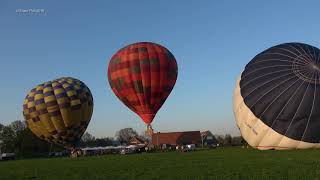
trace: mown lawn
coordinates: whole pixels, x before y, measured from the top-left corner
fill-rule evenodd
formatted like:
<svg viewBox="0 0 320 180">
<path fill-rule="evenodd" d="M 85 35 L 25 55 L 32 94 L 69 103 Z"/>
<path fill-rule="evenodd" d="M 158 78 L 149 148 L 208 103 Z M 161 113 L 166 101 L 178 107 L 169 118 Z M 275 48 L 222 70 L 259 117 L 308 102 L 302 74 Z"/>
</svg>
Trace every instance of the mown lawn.
<svg viewBox="0 0 320 180">
<path fill-rule="evenodd" d="M 0 180 L 6 179 L 10 180 L 21 179 L 57 179 L 61 180 L 78 179 L 82 180 L 89 179 L 174 179 L 265 179 L 320 179 L 320 150 L 269 151 L 261 151 L 249 149 L 235 148 L 219 148 L 221 149 L 208 150 L 185 153 L 176 152 L 124 155 L 109 155 L 93 157 L 84 157 L 75 159 L 65 158 L 33 159 L 26 160 L 4 161 L 0 162 Z"/>
</svg>

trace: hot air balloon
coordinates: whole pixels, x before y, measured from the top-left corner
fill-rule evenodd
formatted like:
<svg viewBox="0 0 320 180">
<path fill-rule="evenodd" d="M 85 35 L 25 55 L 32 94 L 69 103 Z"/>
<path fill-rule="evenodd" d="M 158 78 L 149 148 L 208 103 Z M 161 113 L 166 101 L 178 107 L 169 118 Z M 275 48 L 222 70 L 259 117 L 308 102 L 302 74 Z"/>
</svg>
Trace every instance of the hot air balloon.
<svg viewBox="0 0 320 180">
<path fill-rule="evenodd" d="M 48 141 L 50 143 L 54 143 L 69 148 L 74 148 L 74 147 L 85 131 L 91 118 L 93 110 L 93 97 L 88 87 L 82 81 L 69 77 L 65 77 L 46 82 L 35 87 L 28 93 L 24 101 L 23 108 L 23 114 L 26 121 L 27 125 L 33 133 L 41 139 Z"/>
<path fill-rule="evenodd" d="M 151 128 L 151 124 L 156 114 L 167 98 L 174 87 L 177 77 L 178 70 L 176 61 L 172 53 L 167 49 L 161 45 L 149 42 L 139 42 L 127 46 L 121 49 L 115 54 L 112 57 L 109 63 L 108 70 L 108 79 L 112 90 L 119 99 L 129 108 L 134 112 L 139 115 L 149 128 Z"/>
<path fill-rule="evenodd" d="M 320 49 L 306 44 L 298 43 L 285 43 L 270 48 L 255 56 L 246 66 L 236 84 L 233 100 L 233 108 L 237 124 L 244 139 L 253 147 L 259 149 L 295 149 L 320 148 Z"/>
</svg>

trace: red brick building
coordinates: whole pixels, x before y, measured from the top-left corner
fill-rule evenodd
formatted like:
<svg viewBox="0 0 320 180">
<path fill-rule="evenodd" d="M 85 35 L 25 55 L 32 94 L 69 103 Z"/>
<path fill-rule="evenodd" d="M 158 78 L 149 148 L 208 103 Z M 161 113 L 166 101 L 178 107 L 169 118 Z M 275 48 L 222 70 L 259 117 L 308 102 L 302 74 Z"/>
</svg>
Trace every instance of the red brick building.
<svg viewBox="0 0 320 180">
<path fill-rule="evenodd" d="M 187 131 L 185 132 L 176 132 L 160 133 L 160 132 L 152 134 L 152 144 L 156 146 L 159 146 L 165 144 L 176 146 L 177 145 L 181 145 L 194 144 L 199 145 L 201 144 L 201 140 L 200 131 Z"/>
</svg>

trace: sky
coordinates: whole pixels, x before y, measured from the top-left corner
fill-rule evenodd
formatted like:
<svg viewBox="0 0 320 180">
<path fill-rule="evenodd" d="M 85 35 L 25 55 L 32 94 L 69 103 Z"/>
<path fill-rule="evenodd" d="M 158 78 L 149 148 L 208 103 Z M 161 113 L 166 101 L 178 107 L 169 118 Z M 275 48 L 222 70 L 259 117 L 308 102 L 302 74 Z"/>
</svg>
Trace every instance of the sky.
<svg viewBox="0 0 320 180">
<path fill-rule="evenodd" d="M 107 66 L 112 55 L 122 47 L 135 42 L 146 41 L 158 43 L 168 48 L 176 58 L 178 65 L 178 77 L 175 87 L 165 103 L 157 114 L 153 122 L 153 128 L 159 132 L 198 130 L 209 130 L 214 134 L 227 134 L 236 135 L 240 134 L 236 126 L 232 108 L 232 96 L 236 81 L 247 63 L 256 55 L 262 51 L 277 44 L 289 42 L 301 42 L 320 47 L 320 24 L 318 20 L 320 16 L 320 1 L 279 1 L 275 0 L 263 1 L 232 1 L 192 0 L 188 1 L 176 0 L 138 0 L 132 1 L 128 0 L 86 1 L 75 0 L 71 1 L 25 0 L 16 1 L 12 0 L 0 0 L 0 100 L 0 123 L 7 124 L 15 120 L 22 120 L 22 103 L 27 93 L 37 84 L 65 76 L 70 76 L 81 80 L 90 88 L 94 99 L 94 112 L 88 128 L 88 132 L 98 137 L 112 136 L 121 128 L 132 127 L 140 133 L 144 131 L 146 126 L 138 116 L 118 100 L 109 86 L 107 78 Z M 23 13 L 19 10 L 42 10 L 37 13 Z"/>
</svg>

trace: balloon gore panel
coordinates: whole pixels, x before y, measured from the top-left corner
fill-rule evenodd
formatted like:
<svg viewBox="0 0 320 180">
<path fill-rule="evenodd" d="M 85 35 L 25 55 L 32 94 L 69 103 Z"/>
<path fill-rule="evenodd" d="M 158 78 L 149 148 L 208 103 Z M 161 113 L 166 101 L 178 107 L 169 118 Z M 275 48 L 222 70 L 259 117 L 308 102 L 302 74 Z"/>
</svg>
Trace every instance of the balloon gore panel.
<svg viewBox="0 0 320 180">
<path fill-rule="evenodd" d="M 178 70 L 176 60 L 170 51 L 164 47 L 155 43 L 145 42 L 141 42 L 139 43 L 131 44 L 119 50 L 111 59 L 108 68 L 108 78 L 111 88 L 115 94 L 126 106 L 139 115 L 146 124 L 150 124 L 158 111 L 165 101 L 174 87 L 177 77 Z"/>
<path fill-rule="evenodd" d="M 28 126 L 32 132 L 40 138 L 52 143 L 53 143 L 67 147 L 71 147 L 75 145 L 85 131 L 91 118 L 93 110 L 93 97 L 88 87 L 82 81 L 69 77 L 64 77 L 38 85 L 29 92 L 24 101 L 23 108 L 23 114 Z"/>
<path fill-rule="evenodd" d="M 255 56 L 246 66 L 241 76 L 240 85 L 241 95 L 247 107 L 251 110 L 253 114 L 271 128 L 280 134 L 295 140 L 313 143 L 318 143 L 320 139 L 320 52 L 318 48 L 306 44 L 298 43 L 287 43 L 272 47 Z"/>
</svg>

